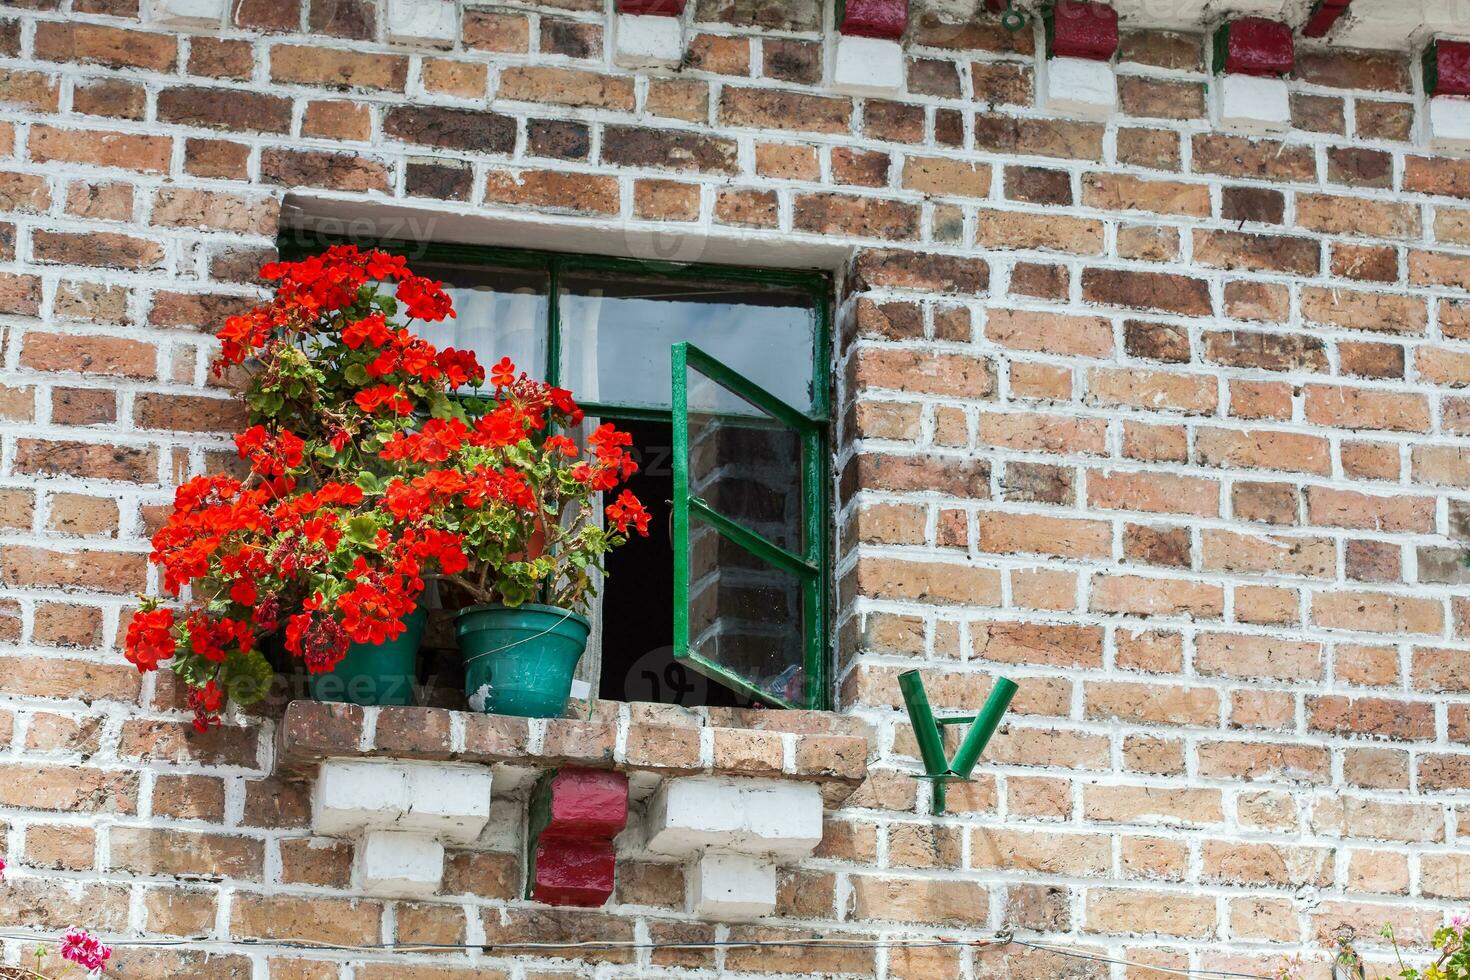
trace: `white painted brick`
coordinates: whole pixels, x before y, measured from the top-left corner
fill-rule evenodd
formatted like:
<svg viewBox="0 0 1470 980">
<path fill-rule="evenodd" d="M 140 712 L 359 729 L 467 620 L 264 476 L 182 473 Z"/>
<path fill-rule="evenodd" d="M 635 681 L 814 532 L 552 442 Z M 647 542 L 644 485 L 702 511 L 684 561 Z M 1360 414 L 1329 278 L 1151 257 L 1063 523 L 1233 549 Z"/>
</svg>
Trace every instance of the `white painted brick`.
<svg viewBox="0 0 1470 980">
<path fill-rule="evenodd" d="M 408 771 L 409 809 L 395 824 L 400 829 L 434 834 L 443 840 L 462 843 L 474 841 L 485 827 L 490 815 L 492 784 L 492 773 L 486 768 L 423 763 L 410 765 Z"/>
<path fill-rule="evenodd" d="M 1450 96 L 1439 96 L 1428 100 L 1428 128 L 1429 144 L 1432 149 L 1457 152 L 1470 151 L 1470 99 Z"/>
<path fill-rule="evenodd" d="M 391 831 L 374 831 L 365 835 L 357 848 L 360 889 L 365 896 L 384 898 L 425 898 L 435 894 L 441 885 L 444 863 L 444 847 L 428 835 Z"/>
<path fill-rule="evenodd" d="M 1286 132 L 1292 128 L 1288 86 L 1285 80 L 1237 74 L 1217 75 L 1214 81 L 1216 112 L 1216 124 L 1223 129 L 1255 135 L 1278 134 Z"/>
<path fill-rule="evenodd" d="M 217 27 L 221 25 L 229 9 L 228 0 L 146 0 L 145 17 L 148 23 L 160 26 L 177 27 Z"/>
<path fill-rule="evenodd" d="M 746 817 L 745 821 L 753 849 L 789 860 L 798 860 L 810 855 L 821 841 L 823 806 L 819 787 L 812 783 L 761 781 L 742 790 Z"/>
<path fill-rule="evenodd" d="M 408 772 L 401 764 L 343 760 L 329 760 L 323 763 L 313 789 L 313 832 L 326 836 L 352 836 L 367 828 L 391 826 L 409 807 Z"/>
<path fill-rule="evenodd" d="M 398 43 L 419 44 L 438 47 L 449 47 L 457 40 L 459 33 L 456 0 L 387 0 L 387 27 L 389 40 Z"/>
<path fill-rule="evenodd" d="M 857 94 L 889 95 L 902 91 L 905 74 L 902 44 L 897 41 L 857 36 L 837 35 L 832 45 L 831 58 L 833 69 L 832 87 L 837 90 Z"/>
<path fill-rule="evenodd" d="M 821 838 L 822 799 L 817 785 L 757 779 L 723 779 L 715 777 L 668 779 L 655 794 L 649 808 L 648 850 L 667 856 L 688 856 L 709 848 L 795 860 L 810 854 Z"/>
<path fill-rule="evenodd" d="M 1071 57 L 1058 57 L 1045 60 L 1044 71 L 1045 98 L 1047 107 L 1052 110 L 1090 118 L 1106 117 L 1115 110 L 1117 103 L 1117 82 L 1111 63 Z"/>
<path fill-rule="evenodd" d="M 326 836 L 352 836 L 363 831 L 389 829 L 432 835 L 454 842 L 475 841 L 489 819 L 492 773 L 486 768 L 421 762 L 388 763 L 353 760 L 329 760 L 323 764 L 313 792 L 313 831 Z"/>
<path fill-rule="evenodd" d="M 772 914 L 775 910 L 777 891 L 776 865 L 771 859 L 714 850 L 706 852 L 694 862 L 690 872 L 689 899 L 691 911 L 697 916 L 718 921 L 741 921 Z"/>
<path fill-rule="evenodd" d="M 686 856 L 708 847 L 726 844 L 738 837 L 744 826 L 744 803 L 739 785 L 732 781 L 711 777 L 693 777 L 665 780 L 651 799 L 648 813 L 649 829 L 648 848 L 655 853 L 671 856 Z"/>
<path fill-rule="evenodd" d="M 681 18 L 668 16 L 617 14 L 614 21 L 614 63 L 620 66 L 632 68 L 649 67 L 672 67 L 681 64 L 685 53 L 685 37 Z"/>
</svg>

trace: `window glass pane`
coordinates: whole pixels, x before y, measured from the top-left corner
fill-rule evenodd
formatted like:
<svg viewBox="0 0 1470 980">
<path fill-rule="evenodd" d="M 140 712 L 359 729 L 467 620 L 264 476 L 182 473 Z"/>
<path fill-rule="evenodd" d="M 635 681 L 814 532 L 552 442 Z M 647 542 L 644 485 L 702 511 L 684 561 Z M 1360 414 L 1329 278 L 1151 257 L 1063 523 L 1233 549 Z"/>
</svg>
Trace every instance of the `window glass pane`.
<svg viewBox="0 0 1470 980">
<path fill-rule="evenodd" d="M 505 355 L 533 378 L 544 379 L 546 375 L 549 310 L 548 275 L 543 271 L 421 262 L 413 264 L 414 272 L 444 282 L 454 304 L 456 318 L 436 323 L 415 323 L 415 329 L 433 345 L 473 351 L 487 369 Z"/>
<path fill-rule="evenodd" d="M 669 348 L 675 342 L 690 341 L 800 411 L 811 409 L 816 315 L 808 294 L 764 285 L 659 280 L 618 275 L 581 273 L 563 275 L 561 304 L 561 381 L 583 401 L 668 408 L 671 400 Z"/>
<path fill-rule="evenodd" d="M 691 514 L 689 534 L 689 651 L 788 704 L 802 705 L 805 698 L 804 647 L 806 631 L 801 580 L 797 576 L 766 563 Z"/>
<path fill-rule="evenodd" d="M 801 436 L 731 390 L 691 369 L 688 373 L 687 430 L 689 492 L 718 513 L 742 525 L 780 547 L 798 554 L 804 553 L 803 460 Z"/>
</svg>

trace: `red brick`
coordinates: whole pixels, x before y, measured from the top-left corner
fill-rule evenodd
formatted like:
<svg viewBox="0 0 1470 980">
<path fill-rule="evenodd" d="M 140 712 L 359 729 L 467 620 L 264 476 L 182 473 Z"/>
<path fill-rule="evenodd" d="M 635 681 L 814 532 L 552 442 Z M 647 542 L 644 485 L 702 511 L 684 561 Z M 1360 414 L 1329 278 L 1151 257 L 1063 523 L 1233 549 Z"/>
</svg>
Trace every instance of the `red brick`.
<svg viewBox="0 0 1470 980">
<path fill-rule="evenodd" d="M 1339 591 L 1315 594 L 1312 598 L 1312 619 L 1317 625 L 1331 629 L 1344 629 L 1370 632 L 1439 634 L 1444 621 L 1442 604 L 1438 600 L 1385 593 Z"/>
<path fill-rule="evenodd" d="M 1296 181 L 1314 181 L 1316 176 L 1315 155 L 1310 146 L 1285 144 L 1279 141 L 1212 134 L 1198 134 L 1193 137 L 1193 165 L 1197 172 L 1227 176 Z"/>
<path fill-rule="evenodd" d="M 1325 662 L 1321 643 L 1287 640 L 1270 637 L 1209 633 L 1196 636 L 1195 666 L 1202 674 L 1240 678 L 1261 678 L 1288 681 L 1321 681 Z"/>
<path fill-rule="evenodd" d="M 906 188 L 933 195 L 983 198 L 988 195 L 991 183 L 991 170 L 987 165 L 940 157 L 909 157 L 905 159 L 901 184 Z"/>
<path fill-rule="evenodd" d="M 1195 375 L 1158 371 L 1103 368 L 1093 368 L 1088 373 L 1088 401 L 1093 404 L 1109 406 L 1121 405 L 1150 410 L 1171 410 L 1194 414 L 1213 414 L 1218 404 L 1218 386 L 1215 378 L 1207 375 Z"/>
<path fill-rule="evenodd" d="M 1428 740 L 1434 738 L 1435 729 L 1433 705 L 1425 702 L 1408 702 L 1382 698 L 1350 698 L 1335 696 L 1321 696 L 1307 698 L 1308 725 L 1311 730 L 1347 736 L 1366 735 L 1405 740 Z"/>
<path fill-rule="evenodd" d="M 394 91 L 402 91 L 406 83 L 409 59 L 405 56 L 354 52 L 335 48 L 301 45 L 275 45 L 270 50 L 270 76 L 272 81 L 334 87 L 352 87 Z"/>
<path fill-rule="evenodd" d="M 461 34 L 465 45 L 471 48 L 503 53 L 524 53 L 528 51 L 530 34 L 529 18 L 524 14 L 507 11 L 468 8 L 462 13 Z"/>
<path fill-rule="evenodd" d="M 157 110 L 159 121 L 164 122 L 234 131 L 286 134 L 291 125 L 291 99 L 238 89 L 194 87 L 165 88 L 157 94 Z"/>
<path fill-rule="evenodd" d="M 1267 271 L 1306 276 L 1316 275 L 1320 267 L 1320 245 L 1313 239 L 1286 236 L 1253 234 L 1233 231 L 1215 231 L 1195 230 L 1193 237 L 1194 260 L 1202 265 L 1233 270 Z"/>
<path fill-rule="evenodd" d="M 15 69 L 0 69 L 0 102 L 11 104 L 38 112 L 55 112 L 59 104 L 59 84 L 56 77 L 38 72 Z"/>
<path fill-rule="evenodd" d="M 860 594 L 874 597 L 943 604 L 961 603 L 969 605 L 998 605 L 1000 600 L 1000 574 L 994 569 L 980 568 L 962 564 L 911 562 L 875 558 L 859 561 L 856 574 L 856 586 Z"/>
<path fill-rule="evenodd" d="M 486 175 L 485 200 L 535 208 L 593 214 L 617 214 L 620 207 L 618 181 L 611 176 L 568 173 L 557 171 L 522 170 L 515 172 L 493 171 Z"/>
<path fill-rule="evenodd" d="M 1331 471 L 1331 456 L 1329 442 L 1323 437 L 1267 430 L 1251 430 L 1241 431 L 1201 427 L 1196 434 L 1196 455 L 1202 465 L 1235 468 L 1257 468 L 1280 469 L 1328 475 Z"/>
<path fill-rule="evenodd" d="M 32 235 L 32 254 L 38 262 L 139 270 L 160 267 L 165 259 L 164 246 L 158 241 L 112 232 L 73 232 L 38 230 Z"/>
<path fill-rule="evenodd" d="M 849 132 L 853 104 L 849 100 L 766 89 L 727 87 L 723 90 L 718 112 L 721 125 L 751 128 L 793 130 L 836 134 Z"/>
<path fill-rule="evenodd" d="M 154 173 L 166 173 L 169 169 L 173 143 L 170 137 L 123 133 L 65 130 L 39 124 L 31 128 L 29 140 L 31 159 L 38 163 L 58 162 L 122 168 Z"/>
<path fill-rule="evenodd" d="M 987 316 L 985 331 L 986 337 L 999 345 L 1018 349 L 1103 358 L 1113 354 L 1113 339 L 1111 322 L 1099 317 L 1082 317 L 1039 312 L 992 309 Z"/>
<path fill-rule="evenodd" d="M 801 194 L 795 199 L 794 224 L 797 230 L 815 233 L 895 241 L 910 240 L 918 237 L 920 212 L 915 205 L 872 197 L 859 197 L 830 193 Z"/>
<path fill-rule="evenodd" d="M 1408 393 L 1324 385 L 1309 385 L 1306 389 L 1305 413 L 1308 420 L 1314 423 L 1345 428 L 1376 429 L 1424 432 L 1429 428 L 1429 406 L 1425 396 Z"/>
<path fill-rule="evenodd" d="M 1331 288 L 1303 287 L 1301 295 L 1302 314 L 1304 319 L 1337 327 L 1416 335 L 1424 333 L 1427 325 L 1427 312 L 1423 298 L 1381 293 L 1359 292 L 1340 287 Z"/>
<path fill-rule="evenodd" d="M 1212 480 L 1163 473 L 1118 471 L 1088 471 L 1087 480 L 1089 506 L 1101 508 L 1159 513 L 1185 513 L 1203 517 L 1214 516 L 1219 513 L 1219 484 Z"/>
<path fill-rule="evenodd" d="M 1150 617 L 1173 616 L 1194 619 L 1217 619 L 1224 613 L 1224 591 L 1218 584 L 1169 579 L 1159 579 L 1128 575 L 1107 575 L 1093 578 L 1090 607 L 1093 611 Z"/>
<path fill-rule="evenodd" d="M 79 62 L 100 64 L 114 68 L 138 68 L 165 73 L 172 72 L 177 62 L 178 40 L 173 34 L 155 34 L 87 23 L 63 22 L 38 22 L 34 42 L 36 55 L 39 59 L 67 63 Z"/>
<path fill-rule="evenodd" d="M 1205 316 L 1212 312 L 1208 283 L 1191 277 L 1164 273 L 1090 268 L 1083 271 L 1082 287 L 1084 300 L 1103 305 L 1177 313 L 1183 315 Z"/>
<path fill-rule="evenodd" d="M 859 352 L 854 367 L 854 382 L 864 389 L 891 389 L 969 399 L 986 399 L 994 396 L 996 381 L 995 366 L 990 360 L 966 355 L 942 353 L 934 354 L 898 349 L 866 349 Z"/>
<path fill-rule="evenodd" d="M 1413 239 L 1421 235 L 1419 206 L 1405 203 L 1385 202 L 1333 195 L 1299 194 L 1296 200 L 1296 222 L 1303 229 L 1327 234 L 1398 239 Z"/>
</svg>

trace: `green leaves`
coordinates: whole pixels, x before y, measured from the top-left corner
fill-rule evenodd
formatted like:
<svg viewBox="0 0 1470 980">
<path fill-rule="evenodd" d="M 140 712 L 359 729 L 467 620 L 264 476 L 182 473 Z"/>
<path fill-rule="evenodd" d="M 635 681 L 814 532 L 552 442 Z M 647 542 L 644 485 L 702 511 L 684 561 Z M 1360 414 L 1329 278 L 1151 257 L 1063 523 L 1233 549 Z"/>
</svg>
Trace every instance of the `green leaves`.
<svg viewBox="0 0 1470 980">
<path fill-rule="evenodd" d="M 377 495 L 383 493 L 387 483 L 386 479 L 369 471 L 364 470 L 357 473 L 353 482 L 368 495 Z"/>
<path fill-rule="evenodd" d="M 186 644 L 181 642 L 179 651 L 169 663 L 170 669 L 188 685 L 194 687 L 202 687 L 215 676 L 216 666 L 213 662 L 189 650 L 185 653 Z"/>
<path fill-rule="evenodd" d="M 363 546 L 371 545 L 376 539 L 381 525 L 374 516 L 365 514 L 351 518 L 346 524 L 344 533 L 347 539 L 355 544 Z"/>
<path fill-rule="evenodd" d="M 229 658 L 221 667 L 220 684 L 230 698 L 242 705 L 254 704 L 264 698 L 269 691 L 274 677 L 274 669 L 257 648 L 247 655 Z"/>
<path fill-rule="evenodd" d="M 439 419 L 459 418 L 463 422 L 466 418 L 463 408 L 453 399 L 449 398 L 447 394 L 441 390 L 434 390 L 426 393 L 425 397 L 428 404 L 431 417 Z"/>
<path fill-rule="evenodd" d="M 269 417 L 273 418 L 279 415 L 285 403 L 284 397 L 278 391 L 261 391 L 247 395 L 246 401 L 252 412 L 254 417 Z"/>
</svg>

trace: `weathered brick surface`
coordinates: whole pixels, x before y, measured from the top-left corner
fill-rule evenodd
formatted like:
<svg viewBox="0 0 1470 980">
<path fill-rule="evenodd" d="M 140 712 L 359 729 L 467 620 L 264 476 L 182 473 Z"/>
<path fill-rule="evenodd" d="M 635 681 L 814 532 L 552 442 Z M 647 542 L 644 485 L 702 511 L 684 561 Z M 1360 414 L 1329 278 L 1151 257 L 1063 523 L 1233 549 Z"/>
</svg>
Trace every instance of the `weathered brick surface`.
<svg viewBox="0 0 1470 980">
<path fill-rule="evenodd" d="M 440 899 L 387 905 L 353 894 L 350 844 L 311 837 L 307 784 L 266 770 L 281 745 L 309 761 L 371 743 L 373 752 L 496 763 L 525 757 L 666 773 L 761 773 L 841 785 L 815 858 L 783 873 L 776 920 L 728 936 L 985 936 L 1006 927 L 1144 963 L 1269 974 L 1276 958 L 1348 922 L 1369 936 L 1388 918 L 1413 940 L 1470 897 L 1463 851 L 1470 804 L 1470 574 L 1461 563 L 1470 527 L 1470 164 L 1423 149 L 1408 56 L 1301 46 L 1288 136 L 1258 141 L 1209 129 L 1202 37 L 1127 28 L 1120 51 L 1120 112 L 1106 121 L 1066 119 L 1039 106 L 1033 38 L 949 0 L 912 3 L 905 94 L 857 99 L 824 88 L 823 6 L 815 0 L 695 0 L 689 63 L 640 76 L 607 62 L 602 0 L 460 5 L 460 36 L 442 51 L 386 43 L 386 5 L 362 0 L 246 0 L 231 5 L 229 32 L 161 30 L 131 2 L 37 0 L 8 6 L 0 32 L 0 464 L 0 851 L 17 871 L 0 888 L 0 926 L 54 932 L 74 923 L 137 936 L 260 940 L 236 950 L 119 949 L 127 975 L 250 979 L 523 977 L 829 973 L 873 977 L 1103 977 L 1107 971 L 1024 949 L 691 949 L 316 955 L 273 942 L 710 940 L 715 927 L 683 918 L 683 869 L 622 854 L 615 903 L 600 913 L 554 913 L 523 901 L 514 814 L 497 812 L 494 844 L 451 852 Z M 865 743 L 842 716 L 711 714 L 707 725 L 646 705 L 545 726 L 428 712 L 378 717 L 336 708 L 307 723 L 271 710 L 195 736 L 175 683 L 139 680 L 117 653 L 133 593 L 149 588 L 145 543 L 180 480 L 224 460 L 239 411 L 207 374 L 212 327 L 253 300 L 291 191 L 540 221 L 635 244 L 647 227 L 761 241 L 752 262 L 810 265 L 816 244 L 834 279 L 835 674 L 838 706 L 875 727 Z M 972 784 L 951 786 L 949 813 L 931 820 L 895 677 L 920 667 L 936 706 L 973 711 L 1000 672 L 1021 682 L 1014 712 Z"/>
</svg>

